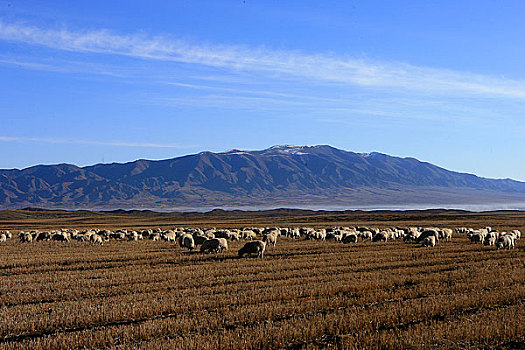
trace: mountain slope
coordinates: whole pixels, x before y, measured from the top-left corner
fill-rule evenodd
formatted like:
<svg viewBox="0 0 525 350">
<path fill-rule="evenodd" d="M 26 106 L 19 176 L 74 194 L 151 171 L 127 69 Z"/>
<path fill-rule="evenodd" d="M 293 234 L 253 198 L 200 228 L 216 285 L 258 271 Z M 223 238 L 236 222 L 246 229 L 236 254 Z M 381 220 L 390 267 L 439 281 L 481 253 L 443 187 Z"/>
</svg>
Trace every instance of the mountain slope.
<svg viewBox="0 0 525 350">
<path fill-rule="evenodd" d="M 314 204 L 365 205 L 380 205 L 402 203 L 446 204 L 463 203 L 482 203 L 488 201 L 525 201 L 525 183 L 511 180 L 500 180 L 481 178 L 474 175 L 454 172 L 411 158 L 394 157 L 379 153 L 360 154 L 341 150 L 328 146 L 275 146 L 261 151 L 246 151 L 234 150 L 222 153 L 207 152 L 159 161 L 139 160 L 123 164 L 101 164 L 83 167 L 65 164 L 45 166 L 41 165 L 19 170 L 0 170 L 0 208 L 9 209 L 31 206 L 54 208 L 160 208 L 216 206 L 261 205 L 272 206 L 302 206 Z"/>
</svg>

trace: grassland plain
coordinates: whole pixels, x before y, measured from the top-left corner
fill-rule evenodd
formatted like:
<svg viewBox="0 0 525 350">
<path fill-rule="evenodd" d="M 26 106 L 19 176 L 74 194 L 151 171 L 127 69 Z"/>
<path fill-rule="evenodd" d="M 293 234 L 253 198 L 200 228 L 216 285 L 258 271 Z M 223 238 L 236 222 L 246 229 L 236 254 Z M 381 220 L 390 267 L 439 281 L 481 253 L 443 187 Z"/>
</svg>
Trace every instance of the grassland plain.
<svg viewBox="0 0 525 350">
<path fill-rule="evenodd" d="M 0 347 L 7 349 L 105 348 L 118 349 L 174 349 L 349 348 L 423 349 L 427 348 L 506 349 L 525 348 L 525 245 L 522 238 L 515 250 L 505 251 L 469 243 L 464 235 L 456 235 L 452 242 L 443 242 L 433 249 L 397 241 L 382 243 L 362 242 L 350 245 L 333 242 L 280 239 L 275 248 L 269 248 L 264 259 L 238 259 L 236 252 L 244 242 L 230 242 L 230 249 L 221 255 L 190 253 L 172 243 L 148 241 L 129 242 L 110 241 L 100 247 L 78 242 L 41 242 L 24 245 L 14 238 L 0 245 Z M 403 225 L 467 226 L 480 227 L 490 224 L 501 230 L 516 228 L 525 231 L 524 212 L 472 213 L 449 212 L 330 214 L 298 216 L 228 216 L 176 217 L 172 215 L 18 211 L 0 213 L 0 229 L 9 229 L 15 233 L 21 229 L 112 227 L 140 228 L 145 227 L 201 226 L 290 225 L 326 226 L 367 224 L 381 227 Z"/>
</svg>

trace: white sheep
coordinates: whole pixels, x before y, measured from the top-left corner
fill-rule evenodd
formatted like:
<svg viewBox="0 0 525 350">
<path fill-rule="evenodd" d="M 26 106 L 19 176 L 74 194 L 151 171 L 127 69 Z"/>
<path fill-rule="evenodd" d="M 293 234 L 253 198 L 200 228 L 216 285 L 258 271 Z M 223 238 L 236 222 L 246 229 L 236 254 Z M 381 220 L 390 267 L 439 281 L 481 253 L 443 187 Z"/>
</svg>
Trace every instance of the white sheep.
<svg viewBox="0 0 525 350">
<path fill-rule="evenodd" d="M 274 248 L 275 247 L 277 240 L 277 235 L 274 230 L 272 233 L 267 234 L 263 236 L 263 242 L 265 242 L 265 244 L 272 244 Z"/>
<path fill-rule="evenodd" d="M 257 257 L 262 258 L 264 257 L 264 253 L 266 245 L 266 243 L 260 240 L 255 240 L 253 241 L 247 242 L 238 252 L 239 257 L 241 257 L 245 254 L 248 254 L 249 258 L 250 256 L 251 258 L 252 254 L 257 254 Z"/>
<path fill-rule="evenodd" d="M 103 245 L 103 240 L 101 236 L 97 234 L 93 234 L 90 236 L 90 240 L 91 244 L 96 244 Z"/>
<path fill-rule="evenodd" d="M 489 232 L 485 237 L 483 244 L 489 246 L 493 246 L 496 244 L 497 238 L 496 233 L 494 232 Z"/>
<path fill-rule="evenodd" d="M 504 248 L 509 250 L 515 247 L 515 238 L 516 237 L 511 234 L 507 234 L 500 236 L 496 243 L 496 245 L 497 249 L 501 249 Z"/>
<path fill-rule="evenodd" d="M 380 232 L 379 232 L 372 237 L 372 241 L 375 242 L 381 242 L 379 241 L 387 242 L 388 238 L 387 232 L 383 231 L 382 231 Z"/>
<path fill-rule="evenodd" d="M 179 245 L 184 248 L 186 248 L 191 251 L 195 248 L 195 245 L 194 240 L 192 235 L 188 233 L 186 233 L 179 237 Z"/>
<path fill-rule="evenodd" d="M 207 253 L 212 252 L 219 253 L 223 251 L 228 250 L 228 244 L 226 239 L 224 238 L 211 238 L 213 239 L 208 239 L 203 242 L 200 248 L 200 251 L 203 252 Z"/>
<path fill-rule="evenodd" d="M 453 229 L 445 228 L 440 230 L 440 238 L 442 238 L 446 240 L 447 242 L 451 240 L 452 238 Z"/>
</svg>

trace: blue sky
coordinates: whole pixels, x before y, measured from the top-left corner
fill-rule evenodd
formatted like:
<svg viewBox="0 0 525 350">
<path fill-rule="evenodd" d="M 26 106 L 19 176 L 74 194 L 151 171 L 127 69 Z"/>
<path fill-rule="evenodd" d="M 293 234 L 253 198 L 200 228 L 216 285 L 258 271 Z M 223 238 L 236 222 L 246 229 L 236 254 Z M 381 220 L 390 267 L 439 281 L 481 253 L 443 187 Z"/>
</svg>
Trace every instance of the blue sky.
<svg viewBox="0 0 525 350">
<path fill-rule="evenodd" d="M 69 163 L 81 165 L 149 159 L 164 159 L 205 150 L 262 149 L 277 144 L 326 144 L 357 152 L 377 151 L 394 155 L 415 157 L 453 170 L 475 173 L 481 176 L 525 180 L 525 27 L 523 20 L 525 1 L 514 1 L 206 1 L 0 1 L 0 168 L 21 168 L 36 164 Z"/>
</svg>

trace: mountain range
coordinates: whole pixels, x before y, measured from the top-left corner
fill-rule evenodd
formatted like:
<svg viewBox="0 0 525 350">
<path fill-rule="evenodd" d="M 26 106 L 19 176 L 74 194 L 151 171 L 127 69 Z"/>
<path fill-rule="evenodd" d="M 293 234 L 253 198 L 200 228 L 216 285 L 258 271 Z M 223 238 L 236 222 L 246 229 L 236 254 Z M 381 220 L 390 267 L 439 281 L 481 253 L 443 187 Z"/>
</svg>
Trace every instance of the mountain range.
<svg viewBox="0 0 525 350">
<path fill-rule="evenodd" d="M 261 151 L 232 150 L 220 153 L 205 152 L 164 160 L 139 160 L 127 163 L 100 164 L 83 167 L 67 164 L 33 166 L 25 169 L 0 169 L 0 209 L 17 209 L 30 206 L 53 209 L 150 209 L 167 210 L 223 207 L 230 208 L 252 207 L 257 208 L 286 207 L 305 208 L 389 206 L 400 207 L 419 204 L 429 206 L 451 206 L 517 203 L 525 203 L 525 183 L 508 179 L 487 179 L 470 174 L 455 172 L 412 158 L 401 158 L 379 153 L 357 153 L 341 150 L 327 145 L 309 146 L 278 145 Z"/>
</svg>

